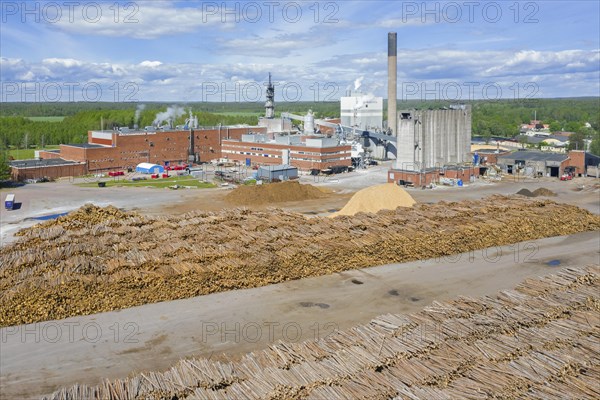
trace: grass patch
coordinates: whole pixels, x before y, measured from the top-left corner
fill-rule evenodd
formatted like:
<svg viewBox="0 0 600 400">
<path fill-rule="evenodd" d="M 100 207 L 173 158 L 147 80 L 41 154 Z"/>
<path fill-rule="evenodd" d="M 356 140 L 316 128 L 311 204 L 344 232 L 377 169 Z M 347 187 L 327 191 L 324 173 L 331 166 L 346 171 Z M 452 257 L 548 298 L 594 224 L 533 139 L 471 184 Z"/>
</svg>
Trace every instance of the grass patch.
<svg viewBox="0 0 600 400">
<path fill-rule="evenodd" d="M 61 122 L 63 121 L 65 117 L 63 116 L 38 116 L 36 117 L 25 117 L 28 119 L 32 121 L 41 122 Z"/>
<path fill-rule="evenodd" d="M 181 186 L 186 186 L 196 188 L 214 188 L 217 186 L 212 183 L 202 182 L 195 178 L 187 176 L 177 176 L 175 177 L 154 179 L 150 179 L 139 181 L 133 181 L 122 179 L 98 180 L 105 183 L 107 187 L 141 187 L 164 188 L 176 185 Z M 93 182 L 89 182 L 77 184 L 77 186 L 84 187 L 98 187 L 98 181 Z"/>
<path fill-rule="evenodd" d="M 13 157 L 16 160 L 33 159 L 35 155 L 35 151 L 40 150 L 54 150 L 59 148 L 61 146 L 55 145 L 49 145 L 42 149 L 41 148 L 35 149 L 10 149 L 8 152 L 9 157 Z"/>
</svg>

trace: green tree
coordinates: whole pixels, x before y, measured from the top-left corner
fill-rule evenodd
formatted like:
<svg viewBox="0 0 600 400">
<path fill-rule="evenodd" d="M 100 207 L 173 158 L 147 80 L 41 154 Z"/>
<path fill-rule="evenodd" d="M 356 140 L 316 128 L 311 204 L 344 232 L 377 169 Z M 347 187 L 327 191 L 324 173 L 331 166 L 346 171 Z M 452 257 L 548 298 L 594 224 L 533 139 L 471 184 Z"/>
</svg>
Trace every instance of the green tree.
<svg viewBox="0 0 600 400">
<path fill-rule="evenodd" d="M 558 121 L 554 121 L 550 123 L 550 127 L 549 128 L 552 133 L 557 132 L 562 130 L 562 126 Z"/>
<path fill-rule="evenodd" d="M 590 152 L 595 155 L 600 156 L 600 131 L 593 133 L 593 138 L 590 147 Z"/>
<path fill-rule="evenodd" d="M 568 150 L 585 150 L 585 142 L 586 134 L 580 129 L 569 137 L 569 141 Z"/>
<path fill-rule="evenodd" d="M 583 125 L 581 122 L 571 121 L 565 125 L 565 130 L 569 132 L 576 132 L 580 131 Z"/>
<path fill-rule="evenodd" d="M 9 180 L 11 177 L 11 168 L 9 164 L 8 154 L 8 150 L 6 146 L 4 138 L 0 138 L 0 181 Z"/>
</svg>

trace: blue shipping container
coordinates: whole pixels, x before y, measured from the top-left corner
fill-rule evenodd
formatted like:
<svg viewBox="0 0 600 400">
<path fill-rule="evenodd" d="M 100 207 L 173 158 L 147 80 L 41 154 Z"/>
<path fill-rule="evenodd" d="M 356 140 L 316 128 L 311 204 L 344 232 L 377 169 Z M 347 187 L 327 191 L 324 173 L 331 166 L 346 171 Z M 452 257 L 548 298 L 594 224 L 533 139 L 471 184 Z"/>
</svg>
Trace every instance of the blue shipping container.
<svg viewBox="0 0 600 400">
<path fill-rule="evenodd" d="M 14 206 L 15 195 L 13 194 L 9 194 L 6 196 L 5 203 L 5 208 L 9 210 L 12 210 Z"/>
</svg>

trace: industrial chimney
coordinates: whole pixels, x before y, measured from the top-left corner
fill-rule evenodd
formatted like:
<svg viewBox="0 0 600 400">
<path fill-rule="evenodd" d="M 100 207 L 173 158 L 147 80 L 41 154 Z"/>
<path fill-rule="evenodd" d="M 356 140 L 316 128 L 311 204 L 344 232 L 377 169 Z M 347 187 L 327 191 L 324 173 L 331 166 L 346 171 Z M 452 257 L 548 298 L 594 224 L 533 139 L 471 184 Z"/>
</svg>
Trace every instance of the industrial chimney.
<svg viewBox="0 0 600 400">
<path fill-rule="evenodd" d="M 393 136 L 397 136 L 397 126 L 398 122 L 397 117 L 397 32 L 390 32 L 388 35 L 388 128 L 390 129 Z"/>
</svg>

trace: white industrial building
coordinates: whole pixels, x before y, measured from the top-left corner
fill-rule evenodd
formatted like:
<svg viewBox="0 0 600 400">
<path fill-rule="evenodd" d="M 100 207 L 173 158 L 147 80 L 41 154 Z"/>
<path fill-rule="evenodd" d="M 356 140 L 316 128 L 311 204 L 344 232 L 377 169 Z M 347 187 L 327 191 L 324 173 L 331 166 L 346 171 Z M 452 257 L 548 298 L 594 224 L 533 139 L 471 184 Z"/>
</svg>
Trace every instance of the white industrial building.
<svg viewBox="0 0 600 400">
<path fill-rule="evenodd" d="M 399 111 L 398 125 L 396 169 L 410 171 L 421 171 L 431 168 L 439 168 L 449 165 L 471 162 L 470 150 L 471 136 L 471 105 L 466 105 L 452 106 L 448 109 Z"/>
<path fill-rule="evenodd" d="M 369 130 L 373 131 L 382 129 L 383 121 L 383 98 L 366 95 L 358 94 L 353 96 L 341 97 L 340 102 L 341 110 L 341 124 L 347 126 L 355 128 L 359 130 Z"/>
</svg>

